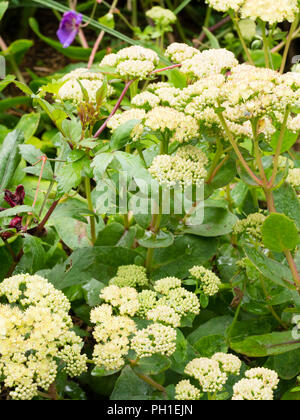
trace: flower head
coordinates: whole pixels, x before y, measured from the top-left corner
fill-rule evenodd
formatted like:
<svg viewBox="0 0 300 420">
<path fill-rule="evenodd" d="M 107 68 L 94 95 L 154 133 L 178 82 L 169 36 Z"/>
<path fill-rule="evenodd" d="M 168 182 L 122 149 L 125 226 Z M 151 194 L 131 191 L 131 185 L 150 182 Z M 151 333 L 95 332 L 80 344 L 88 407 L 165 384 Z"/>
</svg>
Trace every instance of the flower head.
<svg viewBox="0 0 300 420">
<path fill-rule="evenodd" d="M 188 314 L 193 314 L 198 315 L 200 312 L 200 305 L 199 300 L 196 294 L 192 293 L 181 287 L 174 289 L 170 290 L 167 296 L 163 296 L 158 302 L 159 305 L 165 305 L 169 306 L 175 310 L 179 315 L 184 316 Z"/>
<path fill-rule="evenodd" d="M 254 213 L 249 215 L 246 219 L 240 220 L 236 223 L 234 227 L 233 232 L 235 235 L 244 235 L 255 238 L 257 240 L 261 242 L 262 240 L 262 227 L 266 219 L 265 215 L 261 213 Z"/>
<path fill-rule="evenodd" d="M 86 370 L 86 356 L 81 354 L 82 340 L 72 330 L 73 324 L 68 312 L 71 306 L 66 297 L 43 278 L 38 276 L 18 275 L 3 281 L 0 286 L 0 296 L 5 298 L 8 303 L 0 305 L 0 380 L 10 391 L 11 399 L 28 400 L 38 395 L 39 390 L 47 391 L 50 385 L 55 381 L 58 370 L 58 359 L 65 363 L 64 370 L 70 376 L 78 376 Z"/>
<path fill-rule="evenodd" d="M 246 0 L 243 5 L 240 12 L 242 18 L 250 18 L 254 20 L 258 18 L 266 22 L 273 24 L 285 21 L 293 22 L 299 10 L 297 0 L 276 0 L 276 3 L 272 0 Z"/>
<path fill-rule="evenodd" d="M 181 380 L 177 385 L 175 389 L 175 399 L 178 400 L 199 400 L 201 396 L 200 390 L 191 384 L 189 380 Z"/>
<path fill-rule="evenodd" d="M 255 378 L 253 379 L 243 379 L 234 385 L 233 389 L 234 393 L 232 399 L 233 400 L 263 400 L 270 401 L 274 399 L 273 391 L 270 387 L 266 387 L 260 379 Z"/>
<path fill-rule="evenodd" d="M 205 267 L 199 266 L 194 266 L 193 268 L 189 270 L 191 275 L 200 281 L 200 285 L 199 285 L 202 289 L 205 295 L 212 296 L 218 293 L 221 282 L 219 278 L 210 270 L 206 269 Z"/>
<path fill-rule="evenodd" d="M 176 348 L 176 336 L 177 334 L 175 329 L 169 326 L 165 326 L 161 324 L 155 323 L 142 330 L 138 331 L 131 341 L 131 347 L 136 353 L 139 358 L 145 357 L 149 357 L 154 354 L 159 354 L 163 355 L 170 356 L 175 352 Z"/>
<path fill-rule="evenodd" d="M 248 370 L 245 374 L 245 376 L 249 379 L 254 379 L 254 378 L 258 379 L 262 381 L 266 387 L 270 387 L 272 389 L 276 389 L 278 384 L 279 384 L 279 378 L 277 373 L 273 370 L 265 368 L 255 368 Z"/>
<path fill-rule="evenodd" d="M 244 2 L 246 0 L 206 0 L 206 3 L 208 3 L 210 7 L 214 8 L 216 10 L 221 12 L 225 12 L 231 10 L 238 11 Z"/>
<path fill-rule="evenodd" d="M 69 47 L 73 42 L 79 30 L 80 25 L 82 21 L 82 15 L 77 13 L 74 11 L 69 11 L 64 13 L 63 17 L 60 23 L 59 30 L 58 28 L 57 35 L 58 37 L 60 42 L 63 46 L 65 48 Z"/>
<path fill-rule="evenodd" d="M 172 290 L 181 287 L 182 282 L 181 281 L 181 280 L 175 277 L 168 277 L 159 280 L 155 282 L 154 287 L 154 288 L 157 292 L 162 294 L 164 295 L 168 295 L 171 289 Z"/>
<path fill-rule="evenodd" d="M 147 319 L 156 322 L 158 322 L 173 326 L 175 328 L 180 326 L 180 322 L 181 318 L 180 315 L 178 315 L 174 309 L 169 306 L 165 305 L 158 305 L 147 313 Z"/>
<path fill-rule="evenodd" d="M 208 161 L 206 155 L 199 149 L 193 146 L 186 146 L 181 148 L 173 156 L 167 155 L 158 155 L 153 161 L 149 171 L 154 178 L 162 185 L 166 185 L 169 187 L 183 186 L 200 185 L 203 183 L 203 179 L 207 176 L 207 172 L 205 167 Z"/>
<path fill-rule="evenodd" d="M 238 65 L 238 62 L 233 53 L 225 49 L 213 49 L 209 50 L 206 50 L 201 53 L 195 55 L 190 59 L 188 59 L 182 62 L 181 72 L 185 74 L 190 75 L 199 79 L 212 75 L 221 73 L 229 70 Z"/>
<path fill-rule="evenodd" d="M 293 168 L 295 169 L 290 169 L 288 174 L 287 181 L 290 184 L 297 190 L 299 190 L 300 188 L 300 169 L 298 168 Z"/>
<path fill-rule="evenodd" d="M 166 51 L 166 56 L 172 60 L 173 62 L 181 64 L 184 61 L 192 58 L 196 55 L 200 55 L 200 51 L 183 43 L 173 43 L 171 44 L 170 44 Z"/>
<path fill-rule="evenodd" d="M 157 306 L 157 293 L 151 290 L 143 290 L 142 292 L 138 294 L 139 309 L 137 314 L 141 317 L 146 317 L 148 312 Z"/>
<path fill-rule="evenodd" d="M 231 354 L 220 353 L 216 353 L 212 358 L 212 360 L 218 361 L 221 369 L 221 370 L 228 374 L 230 374 L 239 375 L 242 364 L 239 358 Z"/>
<path fill-rule="evenodd" d="M 123 367 L 125 363 L 124 357 L 129 351 L 130 336 L 136 332 L 136 326 L 134 321 L 127 316 L 113 316 L 113 310 L 112 306 L 105 304 L 91 310 L 91 322 L 96 324 L 93 335 L 97 343 L 93 352 L 93 360 L 98 367 L 103 367 L 107 370 L 117 370 Z"/>
<path fill-rule="evenodd" d="M 198 380 L 204 392 L 214 392 L 222 390 L 227 381 L 227 377 L 226 373 L 222 372 L 217 361 L 206 358 L 198 358 L 193 360 L 186 366 L 185 371 L 186 374 Z"/>
<path fill-rule="evenodd" d="M 176 15 L 170 10 L 168 9 L 163 8 L 159 6 L 155 6 L 146 12 L 146 16 L 153 20 L 155 24 L 159 25 L 163 27 L 167 27 L 171 24 L 175 23 L 177 19 Z"/>
<path fill-rule="evenodd" d="M 121 315 L 127 315 L 134 316 L 139 308 L 138 296 L 138 292 L 134 288 L 128 287 L 119 287 L 115 285 L 111 285 L 101 290 L 100 296 L 105 302 L 110 303 L 113 307 L 117 307 L 119 310 Z"/>
<path fill-rule="evenodd" d="M 131 265 L 126 266 L 119 266 L 116 277 L 110 280 L 110 284 L 113 284 L 120 287 L 143 287 L 148 285 L 149 281 L 147 277 L 146 268 L 141 266 Z"/>
<path fill-rule="evenodd" d="M 84 68 L 78 68 L 65 75 L 61 80 L 64 83 L 59 90 L 57 96 L 57 101 L 64 101 L 68 100 L 72 101 L 77 104 L 84 102 L 84 96 L 82 88 L 86 90 L 90 103 L 96 103 L 96 97 L 98 90 L 102 87 L 104 80 L 104 76 L 99 72 L 93 72 L 88 70 Z M 112 94 L 114 90 L 111 86 L 108 86 L 108 96 Z"/>
<path fill-rule="evenodd" d="M 108 66 L 111 67 L 115 67 L 115 72 L 126 79 L 146 79 L 155 68 L 159 62 L 159 58 L 156 52 L 150 49 L 145 48 L 140 46 L 133 46 L 126 48 L 122 49 L 116 54 L 110 54 L 104 57 L 100 64 L 100 67 Z"/>
</svg>

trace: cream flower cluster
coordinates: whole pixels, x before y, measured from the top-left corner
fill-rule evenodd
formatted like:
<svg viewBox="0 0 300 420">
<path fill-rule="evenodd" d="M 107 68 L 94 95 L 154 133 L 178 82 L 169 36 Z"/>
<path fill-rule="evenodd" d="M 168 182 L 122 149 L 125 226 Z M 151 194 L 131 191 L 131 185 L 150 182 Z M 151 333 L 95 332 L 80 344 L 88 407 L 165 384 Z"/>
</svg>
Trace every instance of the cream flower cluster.
<svg viewBox="0 0 300 420">
<path fill-rule="evenodd" d="M 208 296 L 213 296 L 218 293 L 220 285 L 221 285 L 221 281 L 212 271 L 201 266 L 194 266 L 193 268 L 189 270 L 190 274 L 195 278 L 200 281 L 199 287 L 203 290 L 204 294 Z"/>
<path fill-rule="evenodd" d="M 170 60 L 176 63 L 180 64 L 186 60 L 193 58 L 194 56 L 200 54 L 199 50 L 198 50 L 183 43 L 173 43 L 168 46 L 168 47 L 165 54 Z"/>
<path fill-rule="evenodd" d="M 137 315 L 143 318 L 146 318 L 149 311 L 156 307 L 157 303 L 157 293 L 151 290 L 143 290 L 142 292 L 138 294 L 139 309 L 137 313 Z"/>
<path fill-rule="evenodd" d="M 284 75 L 269 69 L 259 68 L 246 64 L 233 66 L 230 73 L 225 76 L 221 74 L 213 74 L 200 80 L 184 89 L 176 95 L 175 108 L 192 116 L 199 122 L 201 129 L 215 130 L 212 134 L 224 136 L 224 130 L 215 109 L 222 107 L 224 117 L 229 128 L 237 137 L 244 137 L 253 138 L 251 119 L 256 118 L 260 119 L 258 128 L 259 134 L 263 133 L 268 141 L 276 130 L 275 125 L 283 121 L 286 108 L 300 103 L 300 73 L 288 73 Z M 288 129 L 298 133 L 300 126 L 300 118 L 297 116 L 288 120 Z M 193 60 L 197 60 L 197 54 Z"/>
<path fill-rule="evenodd" d="M 138 119 L 142 121 L 133 129 L 132 137 L 136 140 L 140 138 L 144 132 L 144 127 L 160 133 L 164 137 L 168 136 L 171 141 L 186 142 L 199 137 L 200 133 L 227 138 L 225 130 L 217 113 L 223 109 L 223 116 L 228 127 L 237 140 L 252 139 L 254 135 L 252 123 L 254 119 L 258 120 L 258 134 L 263 134 L 266 140 L 270 139 L 284 119 L 284 115 L 287 107 L 300 105 L 300 73 L 292 72 L 283 75 L 270 69 L 260 68 L 246 64 L 239 65 L 232 52 L 223 49 L 209 50 L 201 52 L 185 44 L 173 43 L 168 48 L 165 55 L 181 65 L 180 71 L 188 76 L 188 86 L 182 89 L 177 88 L 166 82 L 151 83 L 145 91 L 137 95 L 132 100 L 133 109 L 119 114 L 112 118 L 108 125 L 113 130 L 123 123 L 132 119 Z M 288 119 L 287 128 L 297 134 L 300 130 L 300 116 L 291 114 Z"/>
<path fill-rule="evenodd" d="M 178 400 L 198 400 L 201 398 L 201 394 L 200 390 L 193 385 L 191 384 L 189 380 L 181 380 L 177 385 L 175 389 L 175 399 Z"/>
<path fill-rule="evenodd" d="M 288 174 L 287 181 L 289 183 L 297 190 L 299 190 L 300 188 L 300 169 L 298 168 L 292 168 L 294 169 L 290 169 Z"/>
<path fill-rule="evenodd" d="M 155 322 L 159 322 L 165 324 L 173 326 L 175 328 L 180 327 L 181 316 L 174 309 L 169 306 L 165 305 L 157 305 L 155 308 L 147 312 L 147 319 Z"/>
<path fill-rule="evenodd" d="M 138 79 L 140 80 L 145 79 L 154 71 L 156 67 L 159 62 L 159 58 L 157 54 L 153 50 L 149 49 L 139 46 L 130 46 L 132 47 L 125 48 L 121 50 L 116 54 L 110 54 L 104 57 L 100 64 L 100 68 L 107 66 L 111 67 L 115 67 L 115 72 L 121 76 L 128 80 L 133 79 Z"/>
<path fill-rule="evenodd" d="M 119 266 L 116 277 L 112 278 L 110 281 L 110 285 L 115 285 L 119 287 L 133 287 L 131 288 L 139 287 L 143 287 L 147 286 L 149 282 L 146 271 L 145 267 L 134 265 L 129 265 L 125 266 Z"/>
<path fill-rule="evenodd" d="M 299 10 L 298 4 L 297 0 L 275 0 L 277 1 L 269 0 L 246 0 L 240 12 L 242 18 L 250 18 L 254 20 L 258 18 L 266 22 L 273 24 L 285 21 L 293 22 L 294 21 Z"/>
<path fill-rule="evenodd" d="M 131 104 L 139 108 L 143 108 L 148 111 L 160 105 L 161 106 L 173 107 L 177 105 L 178 99 L 179 94 L 180 95 L 181 91 L 180 89 L 173 87 L 169 85 L 168 86 L 154 87 L 152 83 L 152 92 L 148 86 L 148 90 L 139 94 L 134 97 Z"/>
<path fill-rule="evenodd" d="M 206 358 L 198 358 L 193 360 L 186 366 L 185 371 L 186 374 L 198 380 L 203 392 L 207 392 L 212 393 L 222 390 L 227 381 L 227 377 L 226 373 L 221 371 L 219 364 L 217 361 Z"/>
<path fill-rule="evenodd" d="M 175 277 L 169 277 L 158 280 L 154 284 L 154 291 L 148 290 L 143 291 L 138 295 L 139 307 L 138 315 L 152 321 L 171 325 L 179 328 L 182 315 L 183 316 L 191 314 L 197 315 L 200 311 L 200 304 L 197 295 L 181 287 L 181 280 Z"/>
<path fill-rule="evenodd" d="M 0 305 L 0 378 L 5 387 L 10 388 L 10 395 L 12 399 L 27 400 L 31 399 L 38 395 L 39 390 L 47 391 L 51 384 L 55 381 L 58 370 L 57 360 L 62 360 L 65 364 L 64 371 L 71 376 L 78 376 L 86 370 L 86 356 L 80 353 L 84 342 L 71 330 L 73 326 L 72 320 L 68 314 L 71 305 L 61 291 L 57 291 L 45 278 L 27 275 L 18 275 L 5 280 L 0 285 L 0 296 L 9 303 Z"/>
<path fill-rule="evenodd" d="M 279 381 L 278 374 L 274 371 L 269 369 L 263 368 L 255 368 L 248 370 L 245 374 L 246 378 L 241 380 L 235 385 L 233 389 L 234 393 L 232 400 L 273 400 L 274 398 L 273 391 L 278 387 Z"/>
<path fill-rule="evenodd" d="M 207 358 L 197 358 L 193 360 L 186 366 L 185 371 L 186 374 L 198 380 L 201 387 L 204 392 L 214 393 L 215 392 L 222 391 L 230 374 L 239 375 L 241 367 L 241 361 L 234 355 L 222 353 L 216 353 L 211 359 Z"/>
<path fill-rule="evenodd" d="M 298 116 L 292 117 L 288 120 L 288 124 L 287 125 L 289 130 L 295 133 L 298 133 L 300 130 L 300 114 L 296 115 Z"/>
<path fill-rule="evenodd" d="M 261 400 L 270 401 L 274 398 L 272 389 L 268 387 L 265 387 L 262 381 L 258 379 L 243 379 L 234 385 L 233 389 L 234 393 L 232 399 L 233 400 Z"/>
<path fill-rule="evenodd" d="M 146 91 L 137 95 L 133 98 L 131 103 L 138 108 L 144 108 L 147 110 L 149 110 L 159 105 L 161 101 L 159 97 L 151 92 Z"/>
<path fill-rule="evenodd" d="M 166 277 L 155 282 L 154 287 L 155 291 L 156 291 L 161 294 L 166 295 L 168 295 L 171 289 L 172 290 L 181 287 L 182 283 L 183 282 L 179 279 L 175 277 Z"/>
<path fill-rule="evenodd" d="M 216 10 L 222 12 L 226 12 L 232 10 L 239 13 L 242 19 L 249 18 L 255 20 L 258 18 L 271 24 L 279 23 L 285 21 L 293 22 L 294 21 L 299 10 L 297 0 L 275 0 L 277 1 L 269 0 L 205 0 L 209 5 Z"/>
<path fill-rule="evenodd" d="M 101 290 L 100 298 L 114 307 L 118 309 L 121 315 L 127 315 L 134 316 L 139 308 L 138 296 L 138 292 L 134 288 L 130 287 L 119 287 L 115 285 L 111 285 Z"/>
<path fill-rule="evenodd" d="M 225 115 L 230 120 L 236 122 L 243 122 L 250 119 L 249 117 L 262 117 L 271 112 L 277 109 L 280 111 L 284 110 L 286 105 L 290 104 L 290 101 L 295 99 L 295 94 L 291 88 L 280 74 L 272 70 L 263 68 L 259 68 L 246 64 L 242 64 L 234 68 L 228 77 L 226 82 L 220 92 L 220 96 L 224 99 L 223 103 L 226 108 Z"/>
<path fill-rule="evenodd" d="M 159 6 L 155 6 L 146 12 L 146 16 L 153 20 L 156 24 L 165 27 L 175 23 L 177 19 L 176 15 L 170 10 L 168 9 L 163 8 Z"/>
<path fill-rule="evenodd" d="M 186 290 L 185 288 L 180 287 L 175 289 L 170 290 L 168 294 L 159 299 L 159 305 L 165 305 L 169 306 L 175 310 L 179 315 L 184 316 L 189 314 L 193 314 L 198 315 L 200 312 L 200 304 L 197 295 L 193 293 Z"/>
<path fill-rule="evenodd" d="M 145 126 L 149 128 L 154 131 L 160 131 L 162 134 L 170 136 L 171 142 L 176 141 L 180 143 L 187 142 L 192 139 L 198 137 L 199 126 L 196 120 L 192 117 L 174 109 L 169 107 L 163 107 L 159 106 L 154 108 L 149 112 L 147 113 L 145 121 Z"/>
<path fill-rule="evenodd" d="M 251 379 L 255 379 L 255 378 L 260 380 L 263 382 L 264 386 L 269 387 L 274 390 L 275 389 L 276 389 L 279 383 L 279 379 L 278 375 L 275 371 L 265 368 L 255 368 L 248 370 L 245 374 L 246 378 Z"/>
<path fill-rule="evenodd" d="M 239 64 L 233 53 L 225 49 L 214 49 L 206 50 L 202 52 L 185 44 L 173 43 L 166 49 L 166 56 L 174 62 L 182 65 L 180 69 L 181 72 L 191 77 L 199 79 L 210 76 L 219 74 L 230 70 Z"/>
<path fill-rule="evenodd" d="M 98 367 L 108 370 L 117 370 L 123 367 L 125 363 L 124 357 L 128 354 L 130 342 L 129 337 L 136 332 L 136 326 L 134 321 L 127 316 L 113 316 L 113 309 L 111 305 L 104 304 L 91 311 L 91 322 L 96 325 L 93 335 L 97 343 L 94 348 L 93 355 L 93 360 Z"/>
<path fill-rule="evenodd" d="M 231 354 L 220 353 L 216 353 L 212 358 L 212 360 L 219 362 L 220 367 L 222 371 L 228 374 L 232 374 L 238 376 L 240 373 L 242 363 L 239 358 Z"/>
<path fill-rule="evenodd" d="M 195 55 L 190 59 L 186 60 L 182 62 L 181 72 L 187 75 L 200 79 L 208 76 L 222 73 L 232 69 L 239 64 L 233 53 L 225 49 L 212 49 L 210 50 L 206 50 Z"/>
<path fill-rule="evenodd" d="M 92 72 L 84 68 L 79 68 L 65 75 L 61 80 L 61 82 L 65 82 L 59 90 L 56 99 L 59 101 L 66 101 L 68 100 L 78 104 L 84 102 L 84 97 L 80 83 L 87 92 L 90 102 L 96 103 L 96 97 L 97 91 L 103 86 L 104 77 L 102 73 Z M 115 91 L 111 86 L 108 86 L 108 97 Z"/>
<path fill-rule="evenodd" d="M 159 354 L 163 355 L 170 356 L 175 352 L 176 348 L 176 338 L 177 334 L 175 329 L 169 326 L 166 326 L 159 323 L 154 323 L 146 328 L 138 331 L 135 335 L 131 341 L 131 349 L 135 351 L 138 358 L 149 357 L 155 354 Z"/>
<path fill-rule="evenodd" d="M 245 1 L 246 0 L 206 0 L 206 3 L 208 3 L 210 7 L 214 8 L 216 10 L 221 12 L 225 12 L 231 10 L 238 11 L 242 5 Z"/>
<path fill-rule="evenodd" d="M 233 233 L 236 235 L 241 235 L 245 234 L 246 235 L 254 238 L 260 242 L 262 241 L 262 227 L 266 219 L 266 216 L 261 213 L 254 213 L 249 215 L 246 219 L 240 220 L 237 222 L 233 229 Z"/>
<path fill-rule="evenodd" d="M 206 155 L 199 149 L 193 146 L 186 146 L 181 148 L 173 155 L 159 155 L 154 159 L 152 164 L 149 169 L 150 174 L 162 185 L 165 185 L 172 188 L 174 187 L 181 186 L 201 185 L 206 177 L 207 175 L 206 166 L 208 162 Z"/>
</svg>

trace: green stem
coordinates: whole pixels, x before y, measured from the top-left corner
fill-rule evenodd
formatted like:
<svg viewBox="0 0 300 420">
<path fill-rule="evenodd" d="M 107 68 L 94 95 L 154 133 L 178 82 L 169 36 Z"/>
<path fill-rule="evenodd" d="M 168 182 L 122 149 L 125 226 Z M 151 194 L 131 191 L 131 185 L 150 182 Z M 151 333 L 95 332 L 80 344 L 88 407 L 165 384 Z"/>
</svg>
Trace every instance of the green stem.
<svg viewBox="0 0 300 420">
<path fill-rule="evenodd" d="M 261 179 L 263 180 L 265 185 L 267 185 L 267 180 L 262 161 L 261 153 L 260 150 L 257 137 L 258 136 L 257 125 L 257 120 L 251 121 L 252 126 L 253 136 L 254 144 L 253 142 L 254 148 L 254 152 L 257 164 L 260 174 Z"/>
<path fill-rule="evenodd" d="M 235 28 L 237 32 L 242 45 L 246 55 L 249 63 L 254 66 L 255 64 L 252 58 L 248 48 L 242 34 L 239 24 L 239 18 L 232 13 L 230 13 L 231 18 L 234 24 Z"/>
<path fill-rule="evenodd" d="M 227 342 L 229 343 L 230 338 L 233 330 L 238 320 L 240 314 L 242 303 L 242 299 L 238 306 L 236 311 L 235 314 L 233 321 L 228 331 L 227 336 Z"/>
<path fill-rule="evenodd" d="M 137 0 L 132 0 L 132 25 L 135 27 L 139 26 L 138 25 L 138 15 Z"/>
<path fill-rule="evenodd" d="M 265 64 L 267 68 L 270 68 L 269 52 L 269 48 L 268 41 L 266 34 L 266 22 L 263 22 L 262 20 L 261 25 L 262 32 L 263 38 L 263 42 L 264 52 L 265 60 Z"/>
<path fill-rule="evenodd" d="M 230 185 L 229 183 L 226 187 L 226 193 L 229 209 L 231 212 L 233 209 L 233 201 L 231 197 L 231 192 Z"/>
<path fill-rule="evenodd" d="M 146 375 L 135 372 L 136 375 L 145 382 L 151 386 L 155 389 L 165 394 L 166 394 L 166 389 L 161 385 L 155 381 L 150 377 Z"/>
<path fill-rule="evenodd" d="M 290 47 L 291 45 L 292 39 L 293 41 L 294 32 L 296 29 L 299 21 L 299 17 L 298 16 L 292 24 L 286 41 L 284 53 L 283 52 L 283 57 L 280 69 L 280 73 L 283 74 L 286 64 Z"/>
<path fill-rule="evenodd" d="M 26 82 L 16 62 L 14 57 L 12 55 L 8 60 L 10 64 L 12 69 L 16 76 L 18 80 L 19 81 L 24 84 L 26 85 Z"/>
<path fill-rule="evenodd" d="M 233 136 L 233 135 L 229 129 L 222 112 L 219 112 L 218 115 L 219 118 L 222 126 L 223 127 L 234 150 L 241 163 L 244 167 L 246 171 L 249 175 L 255 182 L 258 185 L 262 185 L 262 181 L 253 173 L 243 156 L 239 149 L 239 148 Z"/>
<path fill-rule="evenodd" d="M 285 255 L 288 262 L 296 285 L 299 292 L 300 294 L 300 276 L 295 262 L 291 253 L 291 251 L 287 250 L 289 251 L 285 251 Z"/>
<path fill-rule="evenodd" d="M 45 196 L 41 207 L 39 213 L 39 218 L 40 218 L 43 212 L 45 206 L 49 197 L 53 187 L 55 183 L 55 182 L 53 179 L 50 183 L 49 187 Z"/>
<path fill-rule="evenodd" d="M 288 329 L 288 326 L 283 322 L 274 309 L 272 305 L 267 305 L 267 307 L 270 312 L 276 320 L 284 329 Z M 262 275 L 260 275 L 260 279 L 264 295 L 265 295 L 266 301 L 270 300 L 269 294 L 267 289 Z"/>
<path fill-rule="evenodd" d="M 290 114 L 290 109 L 291 108 L 287 107 L 285 113 L 280 134 L 278 141 L 276 152 L 274 157 L 273 170 L 272 176 L 269 183 L 269 188 L 273 188 L 274 187 L 274 183 L 276 179 L 278 169 L 279 165 L 279 158 L 281 154 L 281 151 L 285 133 L 289 116 Z"/>
<path fill-rule="evenodd" d="M 85 177 L 85 188 L 88 205 L 89 210 L 94 213 L 93 205 L 91 195 L 91 186 L 90 179 L 89 177 Z M 91 232 L 92 244 L 94 245 L 96 241 L 96 231 L 95 216 L 90 216 L 90 224 Z"/>
<path fill-rule="evenodd" d="M 134 26 L 132 26 L 125 16 L 122 13 L 122 12 L 118 9 L 116 13 L 121 19 L 128 27 L 128 28 L 134 32 L 134 28 L 135 30 Z"/>
<path fill-rule="evenodd" d="M 208 184 L 212 181 L 214 172 L 220 161 L 220 159 L 223 153 L 223 146 L 219 138 L 218 137 L 216 147 L 217 145 L 216 153 L 210 169 L 207 176 L 207 182 Z"/>
</svg>

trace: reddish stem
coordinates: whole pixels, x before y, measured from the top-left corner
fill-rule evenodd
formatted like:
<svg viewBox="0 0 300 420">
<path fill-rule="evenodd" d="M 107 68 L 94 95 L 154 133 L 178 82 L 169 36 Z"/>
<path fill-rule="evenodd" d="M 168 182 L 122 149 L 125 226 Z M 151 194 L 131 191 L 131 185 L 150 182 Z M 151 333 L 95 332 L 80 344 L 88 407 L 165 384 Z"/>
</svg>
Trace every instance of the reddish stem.
<svg viewBox="0 0 300 420">
<path fill-rule="evenodd" d="M 91 68 L 95 58 L 95 56 L 99 47 L 99 46 L 103 39 L 105 32 L 103 31 L 101 31 L 95 43 L 91 54 L 89 60 L 88 65 L 88 69 L 90 69 Z"/>
<path fill-rule="evenodd" d="M 105 129 L 106 128 L 109 121 L 115 114 L 120 106 L 126 94 L 130 87 L 134 82 L 136 80 L 132 80 L 127 82 L 122 93 L 113 109 L 111 113 L 104 123 L 96 133 L 94 136 L 94 138 L 96 138 L 100 136 L 100 135 Z"/>
<path fill-rule="evenodd" d="M 182 64 L 175 64 L 164 68 L 155 70 L 149 74 L 156 74 L 160 73 L 164 71 L 171 70 L 175 68 L 178 68 L 182 66 Z"/>
</svg>

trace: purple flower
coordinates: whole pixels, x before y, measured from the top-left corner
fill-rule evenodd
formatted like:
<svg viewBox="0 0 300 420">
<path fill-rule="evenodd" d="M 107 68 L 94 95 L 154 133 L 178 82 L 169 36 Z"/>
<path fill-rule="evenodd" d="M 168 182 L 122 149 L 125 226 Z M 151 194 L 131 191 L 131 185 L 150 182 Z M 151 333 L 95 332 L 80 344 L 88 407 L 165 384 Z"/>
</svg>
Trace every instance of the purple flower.
<svg viewBox="0 0 300 420">
<path fill-rule="evenodd" d="M 57 35 L 61 44 L 62 44 L 64 48 L 66 48 L 70 46 L 74 40 L 79 30 L 80 25 L 82 21 L 82 15 L 77 13 L 74 11 L 68 11 L 70 12 L 65 12 L 61 21 L 60 24 L 59 28 L 57 32 Z"/>
</svg>

